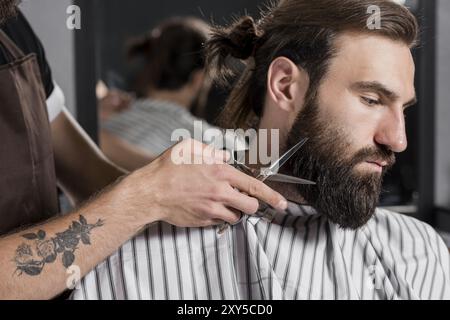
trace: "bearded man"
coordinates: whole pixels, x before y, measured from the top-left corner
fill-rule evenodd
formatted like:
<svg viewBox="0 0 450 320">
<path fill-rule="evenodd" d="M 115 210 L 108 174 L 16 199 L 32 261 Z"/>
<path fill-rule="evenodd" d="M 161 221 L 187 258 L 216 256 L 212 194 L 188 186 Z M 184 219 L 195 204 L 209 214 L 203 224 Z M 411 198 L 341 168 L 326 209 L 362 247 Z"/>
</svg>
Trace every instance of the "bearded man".
<svg viewBox="0 0 450 320">
<path fill-rule="evenodd" d="M 243 17 L 230 27 L 217 29 L 206 47 L 209 65 L 217 79 L 224 79 L 231 71 L 227 66 L 230 58 L 243 61 L 247 66 L 233 90 L 224 111 L 223 123 L 229 127 L 240 128 L 279 129 L 282 149 L 287 150 L 306 136 L 309 140 L 302 150 L 293 157 L 284 172 L 315 181 L 317 186 L 274 185 L 290 202 L 287 211 L 277 212 L 273 221 L 266 221 L 258 216 L 246 217 L 219 236 L 214 227 L 189 229 L 171 227 L 163 223 L 156 224 L 128 243 L 81 281 L 81 288 L 74 293 L 74 299 L 363 299 L 450 299 L 449 256 L 444 243 L 432 228 L 416 219 L 377 208 L 383 175 L 395 163 L 395 155 L 407 148 L 404 113 L 406 108 L 415 104 L 414 62 L 410 51 L 417 43 L 418 26 L 415 18 L 405 7 L 388 0 L 284 0 L 273 6 L 256 23 L 251 17 Z M 367 9 L 374 4 L 380 8 L 381 24 L 379 29 L 369 28 Z"/>
</svg>

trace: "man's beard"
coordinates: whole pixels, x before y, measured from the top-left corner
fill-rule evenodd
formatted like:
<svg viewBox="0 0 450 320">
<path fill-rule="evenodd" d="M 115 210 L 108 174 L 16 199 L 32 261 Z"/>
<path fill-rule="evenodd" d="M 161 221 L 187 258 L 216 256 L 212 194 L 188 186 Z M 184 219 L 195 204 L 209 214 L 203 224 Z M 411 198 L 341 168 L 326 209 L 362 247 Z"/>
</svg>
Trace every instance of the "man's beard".
<svg viewBox="0 0 450 320">
<path fill-rule="evenodd" d="M 0 26 L 4 23 L 10 18 L 17 15 L 18 10 L 17 5 L 22 1 L 18 0 L 0 0 Z"/>
<path fill-rule="evenodd" d="M 311 180 L 316 182 L 316 186 L 299 185 L 298 190 L 303 198 L 319 212 L 327 216 L 331 222 L 338 224 L 343 229 L 357 229 L 366 224 L 375 212 L 382 186 L 383 177 L 388 169 L 395 163 L 395 154 L 383 146 L 365 148 L 350 156 L 351 144 L 344 128 L 338 128 L 330 123 L 326 123 L 319 116 L 319 107 L 316 98 L 307 103 L 295 123 L 288 137 L 288 147 L 295 145 L 302 137 L 309 137 L 308 141 L 298 153 L 291 158 L 290 167 L 295 176 Z M 355 170 L 355 166 L 364 162 L 374 160 L 385 161 L 389 164 L 384 167 L 382 173 L 372 173 Z"/>
</svg>

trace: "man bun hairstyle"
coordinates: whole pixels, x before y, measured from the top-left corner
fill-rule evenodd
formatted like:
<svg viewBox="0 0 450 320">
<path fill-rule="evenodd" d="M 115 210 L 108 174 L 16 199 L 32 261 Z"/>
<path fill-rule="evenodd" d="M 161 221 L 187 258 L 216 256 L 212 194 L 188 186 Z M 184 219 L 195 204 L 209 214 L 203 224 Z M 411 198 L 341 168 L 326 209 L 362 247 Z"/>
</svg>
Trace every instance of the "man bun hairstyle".
<svg viewBox="0 0 450 320">
<path fill-rule="evenodd" d="M 209 69 L 213 78 L 223 83 L 228 77 L 232 75 L 232 71 L 227 67 L 227 60 L 229 57 L 244 61 L 250 58 L 254 53 L 255 45 L 259 38 L 258 35 L 257 27 L 253 18 L 249 16 L 244 16 L 230 26 L 225 28 L 216 28 L 214 29 L 210 39 L 206 45 L 206 52 L 208 52 L 206 64 L 211 67 Z"/>
</svg>

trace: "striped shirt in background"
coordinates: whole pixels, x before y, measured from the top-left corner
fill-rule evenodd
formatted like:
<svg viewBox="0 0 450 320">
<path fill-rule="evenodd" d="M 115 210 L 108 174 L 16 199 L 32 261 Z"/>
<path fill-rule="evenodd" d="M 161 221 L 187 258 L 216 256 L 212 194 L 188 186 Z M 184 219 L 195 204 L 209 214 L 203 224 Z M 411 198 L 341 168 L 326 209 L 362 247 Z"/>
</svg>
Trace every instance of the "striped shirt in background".
<svg viewBox="0 0 450 320">
<path fill-rule="evenodd" d="M 274 221 L 270 222 L 256 216 L 244 218 L 241 223 L 226 230 L 222 235 L 218 235 L 215 227 L 183 229 L 163 223 L 156 223 L 127 243 L 80 281 L 79 288 L 74 291 L 71 299 L 153 299 L 157 300 L 200 299 L 421 299 L 450 299 L 450 286 L 449 253 L 442 240 L 430 226 L 413 218 L 380 209 L 366 225 L 357 230 L 343 230 L 310 207 L 290 203 L 287 211 L 276 215 Z"/>
<path fill-rule="evenodd" d="M 195 117 L 185 108 L 174 103 L 166 101 L 149 99 L 143 99 L 135 101 L 132 106 L 127 110 L 114 116 L 103 124 L 102 128 L 116 136 L 146 151 L 154 156 L 158 156 L 177 142 L 171 140 L 172 133 L 177 129 L 186 129 L 194 140 L 195 124 L 199 125 L 201 120 L 201 132 L 213 127 L 207 123 L 207 122 Z"/>
</svg>

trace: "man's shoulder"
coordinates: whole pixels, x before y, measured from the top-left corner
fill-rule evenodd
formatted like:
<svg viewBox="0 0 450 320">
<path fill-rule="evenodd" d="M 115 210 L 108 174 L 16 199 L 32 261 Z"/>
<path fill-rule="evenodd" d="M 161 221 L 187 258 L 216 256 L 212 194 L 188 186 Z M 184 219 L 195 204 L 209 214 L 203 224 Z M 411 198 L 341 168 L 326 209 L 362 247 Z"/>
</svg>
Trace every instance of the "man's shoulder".
<svg viewBox="0 0 450 320">
<path fill-rule="evenodd" d="M 47 60 L 43 46 L 40 40 L 29 23 L 27 19 L 19 9 L 18 15 L 9 19 L 5 24 L 1 26 L 1 30 L 5 32 L 8 37 L 22 50 L 25 55 L 32 54 L 36 55 L 40 69 L 43 83 L 47 97 L 49 97 L 54 89 L 53 80 L 50 67 Z M 0 51 L 0 65 L 9 62 Z"/>
<path fill-rule="evenodd" d="M 421 246 L 431 251 L 437 252 L 442 249 L 447 249 L 444 242 L 439 234 L 431 225 L 412 216 L 395 212 L 384 208 L 377 208 L 374 219 L 372 219 L 372 223 L 379 228 L 384 228 L 393 236 L 398 236 L 407 239 L 412 238 L 417 245 L 423 244 Z"/>
<path fill-rule="evenodd" d="M 409 215 L 400 213 L 384 208 L 377 208 L 375 215 L 375 222 L 379 222 L 384 219 L 392 228 L 396 226 L 403 229 L 411 229 L 412 227 L 419 230 L 419 231 L 426 232 L 430 234 L 437 234 L 434 228 L 427 223 Z"/>
</svg>

